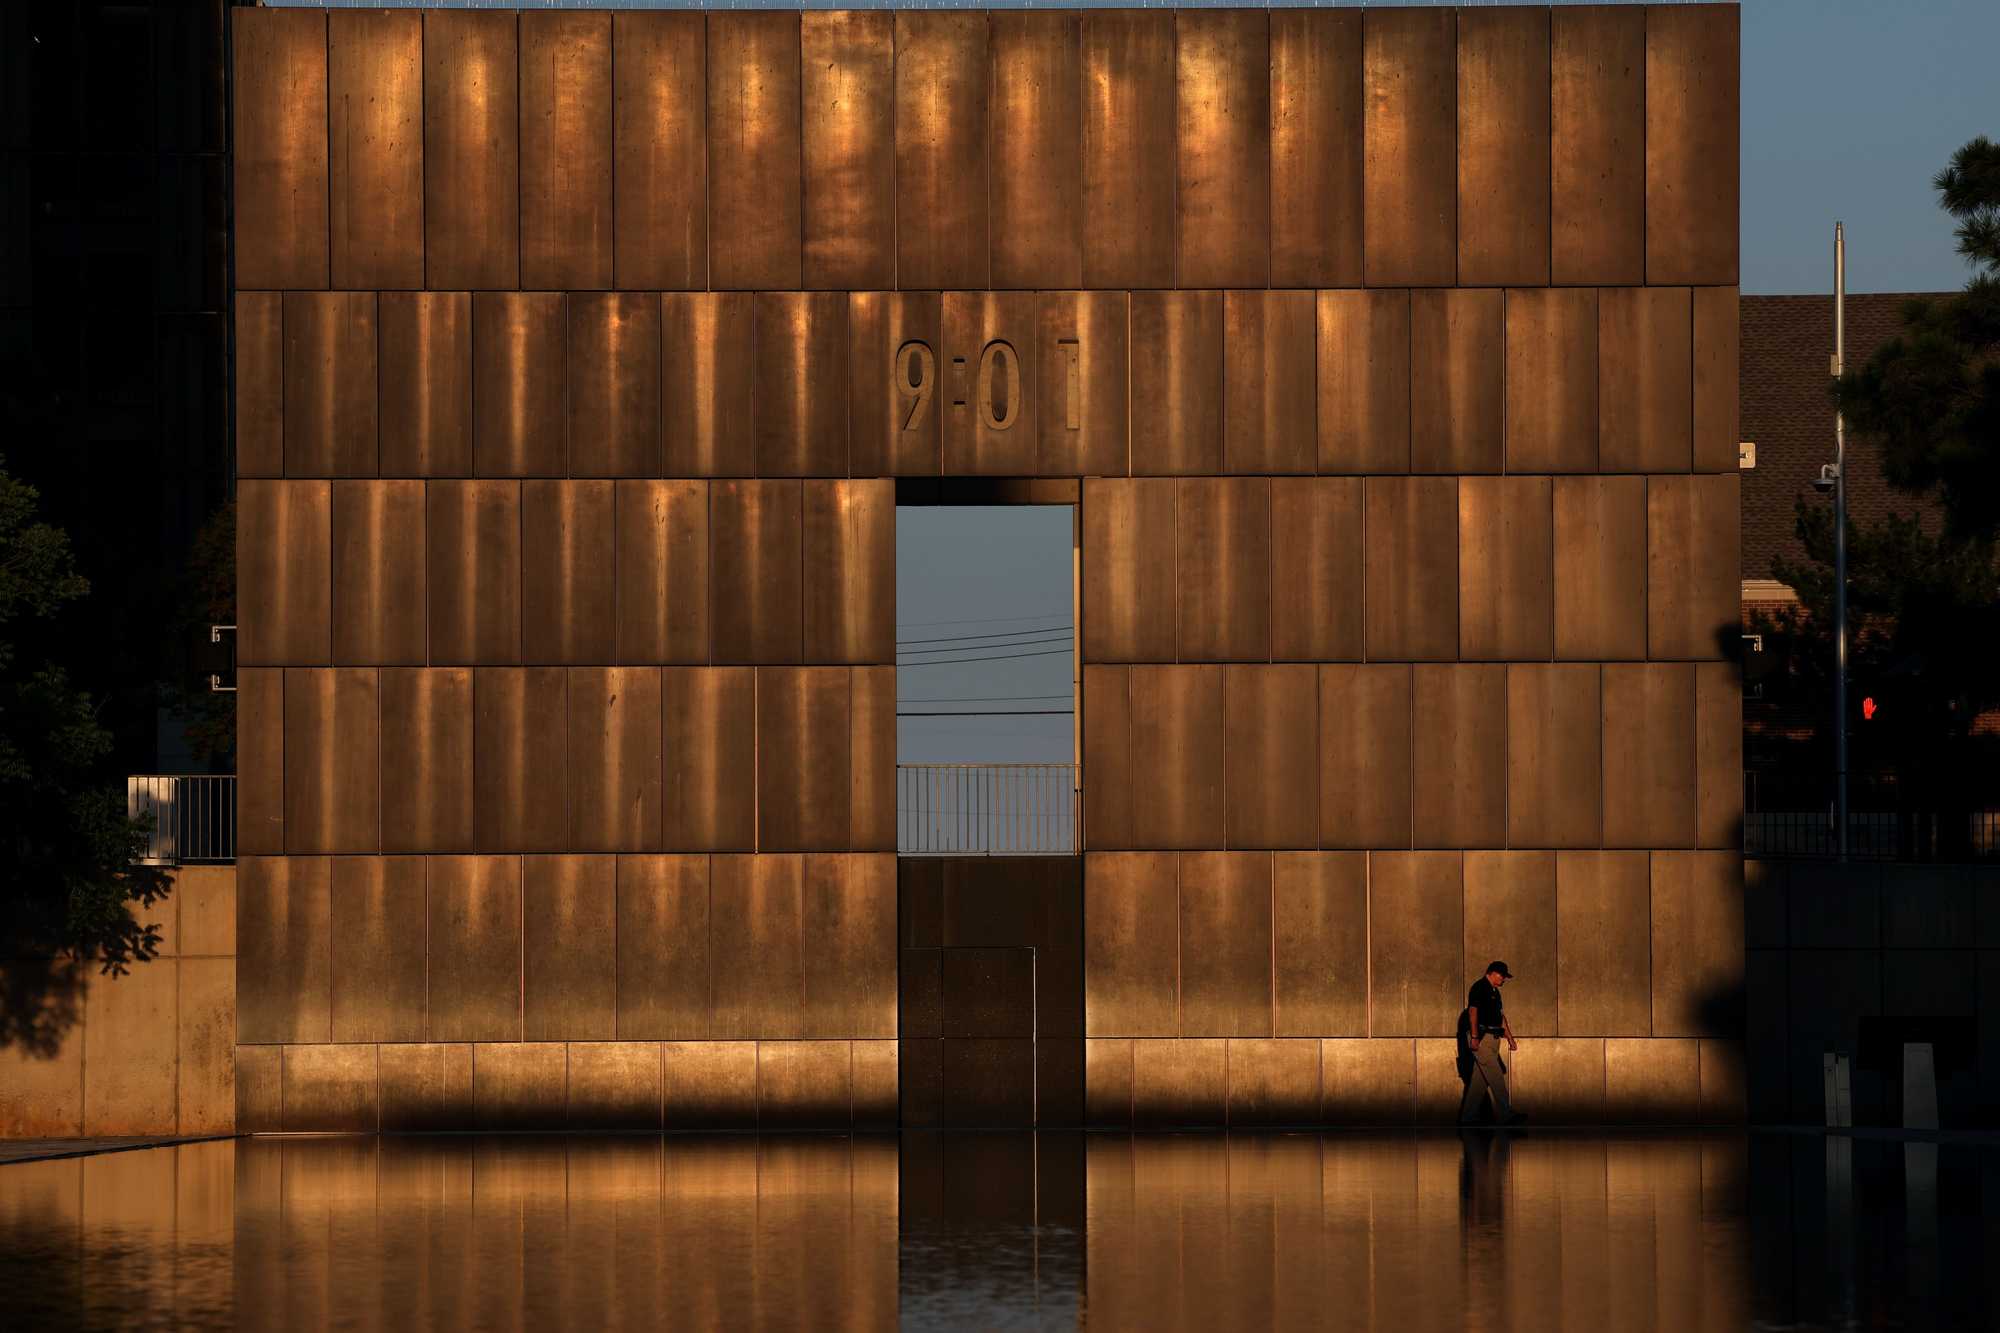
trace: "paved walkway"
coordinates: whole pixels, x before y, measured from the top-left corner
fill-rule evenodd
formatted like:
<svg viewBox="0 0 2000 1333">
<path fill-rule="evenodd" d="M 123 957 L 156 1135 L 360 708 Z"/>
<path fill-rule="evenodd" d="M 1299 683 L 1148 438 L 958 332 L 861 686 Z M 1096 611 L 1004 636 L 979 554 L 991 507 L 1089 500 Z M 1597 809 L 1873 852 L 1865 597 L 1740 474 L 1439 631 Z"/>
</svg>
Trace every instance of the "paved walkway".
<svg viewBox="0 0 2000 1333">
<path fill-rule="evenodd" d="M 231 1135 L 198 1135 L 194 1136 L 154 1136 L 32 1139 L 0 1139 L 0 1165 L 30 1161 L 72 1157 L 206 1141 L 213 1139 L 235 1137 Z"/>
</svg>

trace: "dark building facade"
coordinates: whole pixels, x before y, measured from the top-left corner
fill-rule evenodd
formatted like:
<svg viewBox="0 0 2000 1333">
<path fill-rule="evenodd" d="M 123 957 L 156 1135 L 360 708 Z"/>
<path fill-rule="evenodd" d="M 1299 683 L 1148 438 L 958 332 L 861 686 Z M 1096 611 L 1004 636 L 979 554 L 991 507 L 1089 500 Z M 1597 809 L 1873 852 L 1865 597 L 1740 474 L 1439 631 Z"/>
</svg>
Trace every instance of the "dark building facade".
<svg viewBox="0 0 2000 1333">
<path fill-rule="evenodd" d="M 1511 960 L 1521 1095 L 1554 1120 L 1741 1118 L 1740 701 L 1725 646 L 1738 619 L 1737 10 L 1727 5 L 1568 9 L 776 13 L 237 11 L 234 34 L 240 644 L 238 1128 L 873 1126 L 932 1123 L 1248 1124 L 1447 1119 L 1457 1107 L 1451 1035 L 1472 967 Z M 894 505 L 929 477 L 1080 505 L 1084 855 L 1056 862 L 896 863 Z"/>
</svg>

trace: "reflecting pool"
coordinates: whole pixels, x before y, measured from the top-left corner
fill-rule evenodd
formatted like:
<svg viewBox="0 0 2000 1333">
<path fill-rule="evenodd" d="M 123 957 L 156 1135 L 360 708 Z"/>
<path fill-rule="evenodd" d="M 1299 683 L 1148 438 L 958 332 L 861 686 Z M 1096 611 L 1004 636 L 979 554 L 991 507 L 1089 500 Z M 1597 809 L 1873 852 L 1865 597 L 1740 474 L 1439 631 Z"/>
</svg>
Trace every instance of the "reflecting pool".
<svg viewBox="0 0 2000 1333">
<path fill-rule="evenodd" d="M 1097 1328 L 1668 1329 L 1983 1326 L 1990 1291 L 1983 1269 L 2000 1225 L 2000 1148 L 1768 1134 L 1675 1137 L 1475 1134 L 1171 1135 L 909 1133 L 878 1137 L 319 1137 L 234 1140 L 0 1167 L 0 1326 L 341 1328 Z"/>
</svg>

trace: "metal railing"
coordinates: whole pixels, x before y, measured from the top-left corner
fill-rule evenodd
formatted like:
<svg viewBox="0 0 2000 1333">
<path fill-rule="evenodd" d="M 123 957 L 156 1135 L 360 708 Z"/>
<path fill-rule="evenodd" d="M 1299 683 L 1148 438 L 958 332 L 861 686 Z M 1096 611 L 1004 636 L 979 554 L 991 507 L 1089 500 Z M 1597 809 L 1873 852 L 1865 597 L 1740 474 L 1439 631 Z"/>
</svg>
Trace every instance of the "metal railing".
<svg viewBox="0 0 2000 1333">
<path fill-rule="evenodd" d="M 1873 773 L 1852 779 L 1848 821 L 1848 855 L 1854 860 L 1922 862 L 2000 858 L 2000 809 L 1986 808 L 1945 811 L 1907 806 L 1895 783 Z M 1831 858 L 1838 854 L 1837 819 L 1828 784 L 1815 775 L 1745 770 L 1743 844 L 1746 855 L 1782 858 Z"/>
<path fill-rule="evenodd" d="M 236 777 L 232 775 L 141 775 L 128 777 L 128 817 L 150 817 L 151 825 L 141 862 L 160 865 L 224 862 L 235 860 L 236 806 Z"/>
<path fill-rule="evenodd" d="M 1052 762 L 1048 764 L 935 764 L 899 765 L 897 782 L 898 852 L 905 855 L 991 855 L 1074 854 L 1080 850 L 1082 803 L 1079 765 Z"/>
</svg>

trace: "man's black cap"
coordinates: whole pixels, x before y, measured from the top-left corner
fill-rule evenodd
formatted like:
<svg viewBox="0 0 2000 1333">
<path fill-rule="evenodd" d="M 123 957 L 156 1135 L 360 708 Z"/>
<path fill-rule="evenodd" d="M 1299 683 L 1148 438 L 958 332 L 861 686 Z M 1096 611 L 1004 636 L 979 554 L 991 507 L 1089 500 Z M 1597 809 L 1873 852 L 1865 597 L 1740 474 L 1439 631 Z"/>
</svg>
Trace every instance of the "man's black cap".
<svg viewBox="0 0 2000 1333">
<path fill-rule="evenodd" d="M 1486 971 L 1490 973 L 1497 973 L 1510 980 L 1512 975 L 1505 962 L 1496 960 L 1490 963 Z"/>
</svg>

